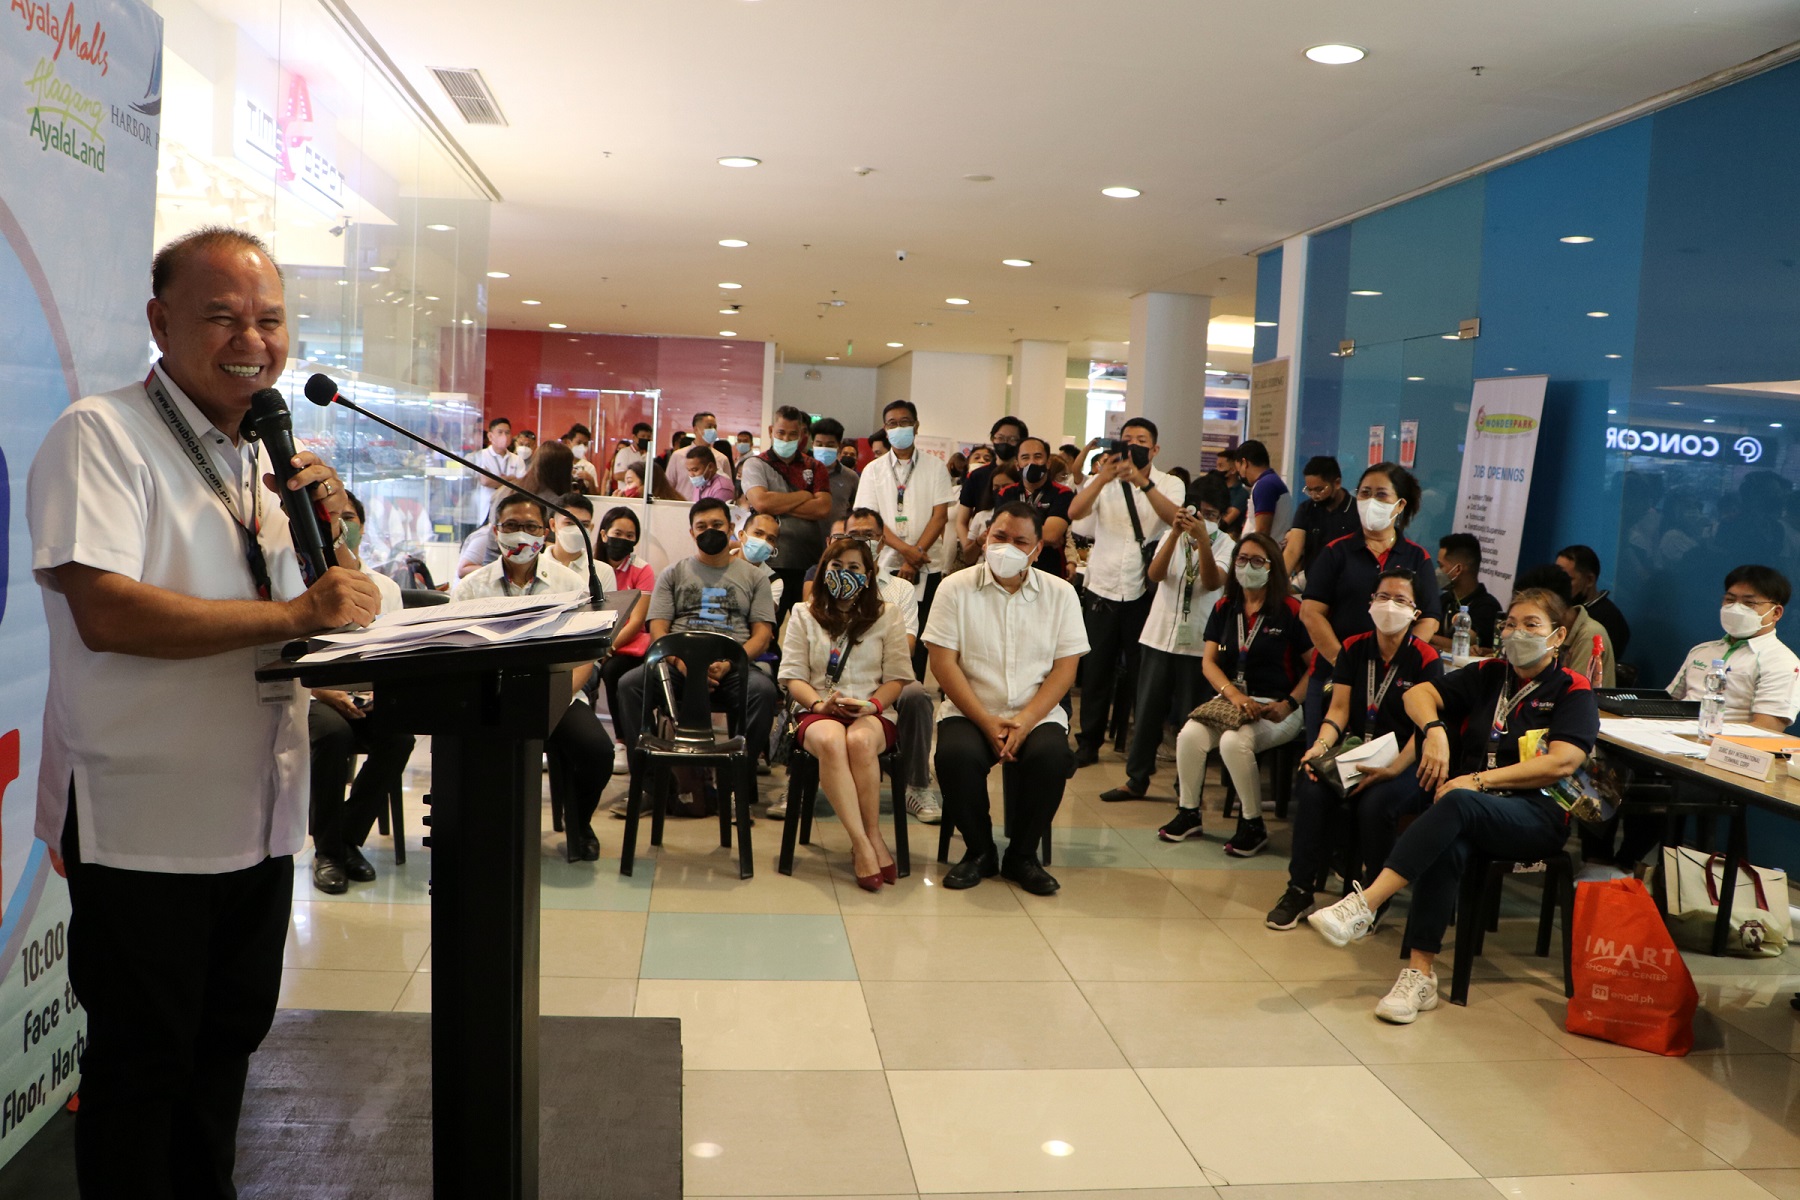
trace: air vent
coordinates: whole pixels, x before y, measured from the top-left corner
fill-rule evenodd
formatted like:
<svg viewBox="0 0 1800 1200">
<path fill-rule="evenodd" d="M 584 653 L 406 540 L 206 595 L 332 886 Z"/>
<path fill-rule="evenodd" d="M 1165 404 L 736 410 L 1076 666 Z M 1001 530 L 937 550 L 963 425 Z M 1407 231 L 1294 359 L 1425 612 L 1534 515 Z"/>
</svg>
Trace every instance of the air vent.
<svg viewBox="0 0 1800 1200">
<path fill-rule="evenodd" d="M 429 68 L 468 125 L 504 126 L 508 124 L 479 70 L 471 68 L 444 68 Z"/>
</svg>

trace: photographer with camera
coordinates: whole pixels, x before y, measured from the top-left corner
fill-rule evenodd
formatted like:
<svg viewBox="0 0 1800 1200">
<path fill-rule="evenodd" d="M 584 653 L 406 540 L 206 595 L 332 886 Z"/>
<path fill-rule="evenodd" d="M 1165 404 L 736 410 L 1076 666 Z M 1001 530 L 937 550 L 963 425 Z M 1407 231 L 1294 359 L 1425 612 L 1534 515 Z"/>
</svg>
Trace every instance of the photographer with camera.
<svg viewBox="0 0 1800 1200">
<path fill-rule="evenodd" d="M 1184 502 L 1185 488 L 1178 478 L 1150 466 L 1159 451 L 1157 426 L 1147 418 L 1136 417 L 1126 421 L 1118 438 L 1107 445 L 1086 485 L 1069 502 L 1070 523 L 1095 513 L 1094 543 L 1087 559 L 1083 604 L 1084 617 L 1090 650 L 1082 669 L 1082 703 L 1076 753 L 1076 767 L 1094 764 L 1106 734 L 1113 695 L 1130 696 L 1137 664 L 1139 640 L 1153 599 L 1146 578 L 1147 563 Z M 1126 670 L 1117 669 L 1123 655 Z"/>
</svg>

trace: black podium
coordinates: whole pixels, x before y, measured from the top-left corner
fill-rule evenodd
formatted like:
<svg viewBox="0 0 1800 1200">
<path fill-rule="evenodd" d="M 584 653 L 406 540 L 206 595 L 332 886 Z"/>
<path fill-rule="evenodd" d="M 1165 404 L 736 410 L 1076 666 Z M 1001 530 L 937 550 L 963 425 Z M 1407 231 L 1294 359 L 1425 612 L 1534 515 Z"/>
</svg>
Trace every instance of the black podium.
<svg viewBox="0 0 1800 1200">
<path fill-rule="evenodd" d="M 259 680 L 297 680 L 306 687 L 373 687 L 375 716 L 397 730 L 432 736 L 430 815 L 431 880 L 433 1196 L 530 1200 L 538 1195 L 539 1121 L 539 938 L 542 744 L 571 702 L 573 668 L 601 657 L 611 638 L 604 634 L 531 640 L 470 649 L 433 649 L 388 655 L 354 656 L 316 664 L 278 663 L 258 671 Z M 640 593 L 622 590 L 606 597 L 602 609 L 628 614 Z"/>
</svg>

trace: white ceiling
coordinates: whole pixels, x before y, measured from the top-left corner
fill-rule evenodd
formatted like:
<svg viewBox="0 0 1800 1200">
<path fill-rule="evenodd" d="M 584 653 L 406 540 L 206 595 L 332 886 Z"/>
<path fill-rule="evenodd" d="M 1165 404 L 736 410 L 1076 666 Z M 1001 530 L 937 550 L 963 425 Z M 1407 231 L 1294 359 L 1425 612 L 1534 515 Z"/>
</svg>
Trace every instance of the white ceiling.
<svg viewBox="0 0 1800 1200">
<path fill-rule="evenodd" d="M 1130 295 L 1151 288 L 1212 293 L 1215 313 L 1249 316 L 1255 267 L 1245 252 L 1800 39 L 1800 6 L 1789 0 L 1291 0 L 1256 4 L 1209 0 L 448 0 L 354 0 L 357 13 L 505 197 L 494 211 L 491 265 L 512 275 L 491 289 L 491 326 L 710 335 L 726 330 L 780 342 L 789 360 L 818 361 L 856 343 L 844 365 L 876 365 L 910 348 L 1003 353 L 1016 337 L 1114 344 L 1128 337 Z M 479 67 L 510 121 L 507 129 L 463 126 L 425 66 Z M 1328 40 L 1365 45 L 1370 57 L 1348 68 L 1313 65 L 1300 51 Z M 1106 200 L 1098 189 L 1121 182 L 1144 190 L 1137 201 Z M 762 158 L 751 171 L 715 165 L 727 153 Z M 1008 255 L 1034 259 L 1029 270 L 1001 266 Z M 747 250 L 717 247 L 727 236 L 748 239 Z"/>
</svg>

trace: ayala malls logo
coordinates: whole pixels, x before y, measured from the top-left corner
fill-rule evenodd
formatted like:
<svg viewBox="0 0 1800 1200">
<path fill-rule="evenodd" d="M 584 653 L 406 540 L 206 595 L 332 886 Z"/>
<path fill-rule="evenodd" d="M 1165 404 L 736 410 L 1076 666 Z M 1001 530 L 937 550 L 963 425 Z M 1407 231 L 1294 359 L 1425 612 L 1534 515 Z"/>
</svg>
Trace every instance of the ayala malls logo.
<svg viewBox="0 0 1800 1200">
<path fill-rule="evenodd" d="M 1483 407 L 1477 409 L 1475 421 L 1475 430 L 1478 435 L 1506 436 L 1530 433 L 1536 429 L 1538 424 L 1537 419 L 1526 415 L 1505 413 L 1489 415 Z"/>
<path fill-rule="evenodd" d="M 49 55 L 52 62 L 59 61 L 64 50 L 69 50 L 74 58 L 99 68 L 102 77 L 108 73 L 110 64 L 106 46 L 106 33 L 100 21 L 96 20 L 90 30 L 77 21 L 77 10 L 72 0 L 59 15 L 48 1 L 40 3 L 35 0 L 10 0 L 10 11 L 21 18 L 27 33 L 38 33 L 55 44 L 55 50 Z"/>
<path fill-rule="evenodd" d="M 40 57 L 35 68 L 24 84 L 32 100 L 26 110 L 30 117 L 29 133 L 38 140 L 41 151 L 56 151 L 101 173 L 105 171 L 105 140 L 100 128 L 106 116 L 106 106 L 98 98 L 90 97 L 61 77 L 51 57 Z"/>
</svg>

